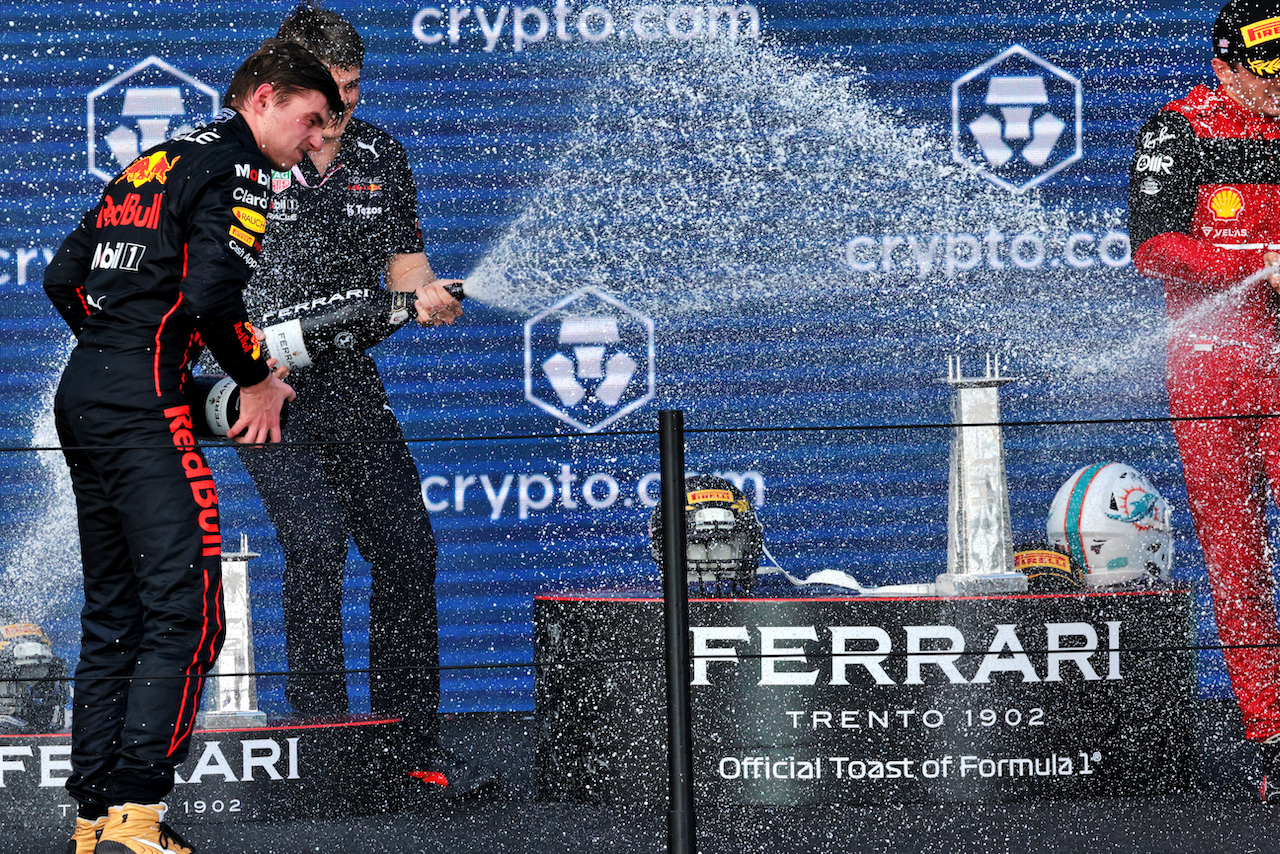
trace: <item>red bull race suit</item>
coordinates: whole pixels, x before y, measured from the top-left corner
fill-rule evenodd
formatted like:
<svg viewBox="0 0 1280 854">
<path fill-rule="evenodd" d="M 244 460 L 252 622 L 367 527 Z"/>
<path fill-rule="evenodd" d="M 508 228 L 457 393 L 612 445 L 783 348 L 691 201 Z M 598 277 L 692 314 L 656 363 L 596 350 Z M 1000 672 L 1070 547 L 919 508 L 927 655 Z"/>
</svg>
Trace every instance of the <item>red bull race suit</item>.
<svg viewBox="0 0 1280 854">
<path fill-rule="evenodd" d="M 228 109 L 212 122 L 143 153 L 107 185 L 101 199 L 62 244 L 44 275 L 45 291 L 77 338 L 55 395 L 55 418 L 76 498 L 85 587 L 81 650 L 74 691 L 72 773 L 66 784 L 87 819 L 103 814 L 109 804 L 157 803 L 172 789 L 174 768 L 185 758 L 203 682 L 223 639 L 218 502 L 213 477 L 194 436 L 183 387 L 204 344 L 210 348 L 230 376 L 243 387 L 267 378 L 268 366 L 249 323 L 241 292 L 256 263 L 270 201 L 270 167 L 243 118 Z"/>
</svg>

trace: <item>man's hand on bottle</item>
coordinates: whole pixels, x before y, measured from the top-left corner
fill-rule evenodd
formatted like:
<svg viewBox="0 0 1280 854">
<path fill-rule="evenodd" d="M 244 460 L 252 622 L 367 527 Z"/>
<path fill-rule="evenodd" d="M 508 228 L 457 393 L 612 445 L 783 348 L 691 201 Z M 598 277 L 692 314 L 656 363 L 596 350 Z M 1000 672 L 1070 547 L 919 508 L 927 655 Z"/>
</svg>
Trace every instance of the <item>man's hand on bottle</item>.
<svg viewBox="0 0 1280 854">
<path fill-rule="evenodd" d="M 259 446 L 268 443 L 275 443 L 281 440 L 280 411 L 285 402 L 296 397 L 294 390 L 276 375 L 272 374 L 260 382 L 240 389 L 240 416 L 228 432 L 227 437 L 238 443 Z"/>
<path fill-rule="evenodd" d="M 1267 278 L 1268 284 L 1276 291 L 1280 294 L 1280 253 L 1269 251 L 1264 254 L 1264 263 L 1271 271 Z"/>
<path fill-rule="evenodd" d="M 461 284 L 463 280 L 443 280 L 437 279 L 416 288 L 415 306 L 417 310 L 417 322 L 423 326 L 451 325 L 463 313 L 461 304 L 445 287 L 450 284 Z"/>
</svg>

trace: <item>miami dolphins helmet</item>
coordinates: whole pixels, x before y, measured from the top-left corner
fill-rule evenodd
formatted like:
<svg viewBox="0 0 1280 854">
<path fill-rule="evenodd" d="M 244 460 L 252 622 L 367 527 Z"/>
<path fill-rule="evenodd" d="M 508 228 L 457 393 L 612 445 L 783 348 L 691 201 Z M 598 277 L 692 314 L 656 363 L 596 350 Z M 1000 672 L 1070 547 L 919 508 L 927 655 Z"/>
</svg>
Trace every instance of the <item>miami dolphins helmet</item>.
<svg viewBox="0 0 1280 854">
<path fill-rule="evenodd" d="M 763 550 L 762 527 L 750 503 L 742 491 L 723 478 L 709 475 L 694 475 L 685 480 L 686 514 L 686 558 L 689 583 L 697 583 L 699 594 L 710 596 L 748 595 L 754 585 Z M 650 553 L 660 568 L 663 563 L 663 541 L 660 504 L 650 516 Z"/>
<path fill-rule="evenodd" d="M 1047 518 L 1047 531 L 1049 542 L 1064 549 L 1084 570 L 1084 584 L 1090 587 L 1109 586 L 1137 581 L 1148 583 L 1168 580 L 1172 564 L 1173 546 L 1168 503 L 1145 476 L 1130 466 L 1122 463 L 1100 463 L 1080 468 L 1058 489 Z"/>
</svg>

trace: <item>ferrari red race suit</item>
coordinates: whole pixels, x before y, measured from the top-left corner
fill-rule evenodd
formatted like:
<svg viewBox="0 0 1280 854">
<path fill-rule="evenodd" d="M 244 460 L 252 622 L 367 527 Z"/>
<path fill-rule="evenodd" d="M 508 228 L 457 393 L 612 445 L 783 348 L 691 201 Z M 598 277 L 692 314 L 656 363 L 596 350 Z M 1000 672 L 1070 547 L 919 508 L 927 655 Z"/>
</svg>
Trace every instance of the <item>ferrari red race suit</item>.
<svg viewBox="0 0 1280 854">
<path fill-rule="evenodd" d="M 193 361 L 207 343 L 233 380 L 245 387 L 268 377 L 268 367 L 247 318 L 242 292 L 260 251 L 270 197 L 270 167 L 242 116 L 228 110 L 215 121 L 143 153 L 105 188 L 104 194 L 64 242 L 45 273 L 44 290 L 78 338 L 55 396 L 55 418 L 76 497 L 84 580 L 81 653 L 76 673 L 69 793 L 80 803 L 80 816 L 93 819 L 113 804 L 158 802 L 173 788 L 174 769 L 185 757 L 200 698 L 201 681 L 219 650 L 223 634 L 218 507 L 213 477 L 196 441 L 183 389 Z"/>
<path fill-rule="evenodd" d="M 1280 121 L 1244 108 L 1224 92 L 1199 86 L 1149 119 L 1141 129 L 1130 173 L 1129 206 L 1133 262 L 1140 273 L 1163 281 L 1168 319 L 1167 388 L 1193 521 L 1206 561 L 1219 637 L 1248 738 L 1262 741 L 1280 734 L 1280 645 L 1266 517 L 1267 486 L 1280 497 L 1280 419 L 1227 418 L 1280 412 L 1280 357 L 1277 353 L 1277 296 L 1265 280 L 1247 281 L 1264 266 L 1264 252 L 1280 250 Z"/>
</svg>

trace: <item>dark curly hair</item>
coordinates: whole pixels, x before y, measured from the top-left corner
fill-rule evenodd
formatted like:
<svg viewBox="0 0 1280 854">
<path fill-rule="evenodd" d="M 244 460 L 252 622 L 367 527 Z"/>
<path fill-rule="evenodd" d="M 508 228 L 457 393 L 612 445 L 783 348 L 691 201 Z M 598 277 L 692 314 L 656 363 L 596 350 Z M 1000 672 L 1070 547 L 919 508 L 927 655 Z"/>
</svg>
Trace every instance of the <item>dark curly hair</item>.
<svg viewBox="0 0 1280 854">
<path fill-rule="evenodd" d="M 267 39 L 261 47 L 246 59 L 235 73 L 224 99 L 227 106 L 238 107 L 263 83 L 272 84 L 277 100 L 306 91 L 316 91 L 325 97 L 330 114 L 335 120 L 343 115 L 345 109 L 339 90 L 329 70 L 306 48 L 296 43 L 280 39 Z"/>
<path fill-rule="evenodd" d="M 340 14 L 323 8 L 319 3 L 302 0 L 281 24 L 277 33 L 277 38 L 288 40 L 304 46 L 329 67 L 354 68 L 362 67 L 364 60 L 364 45 L 356 29 Z"/>
</svg>

